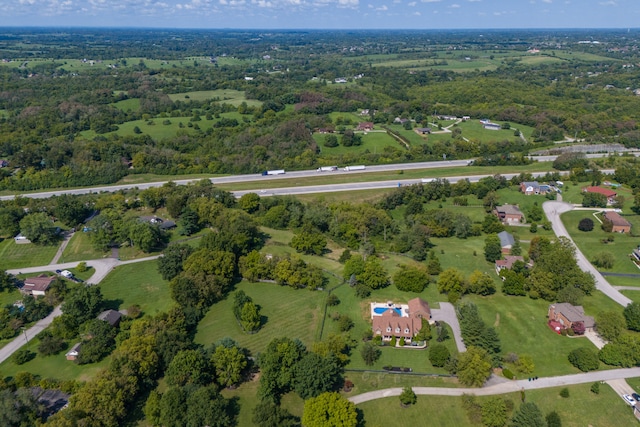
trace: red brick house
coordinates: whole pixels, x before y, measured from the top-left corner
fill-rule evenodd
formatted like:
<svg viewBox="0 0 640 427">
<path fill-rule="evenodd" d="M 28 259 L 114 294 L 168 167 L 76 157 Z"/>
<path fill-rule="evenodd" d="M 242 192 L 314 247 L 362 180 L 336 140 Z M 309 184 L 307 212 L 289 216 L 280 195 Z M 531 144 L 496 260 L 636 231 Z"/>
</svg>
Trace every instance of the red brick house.
<svg viewBox="0 0 640 427">
<path fill-rule="evenodd" d="M 591 193 L 595 193 L 602 194 L 607 197 L 607 204 L 611 206 L 614 202 L 615 197 L 617 196 L 617 192 L 613 191 L 613 190 L 597 186 L 587 186 L 589 187 L 585 187 L 581 190 L 584 192 Z"/>
<path fill-rule="evenodd" d="M 572 328 L 576 322 L 582 322 L 587 330 L 595 327 L 595 321 L 593 317 L 585 315 L 584 310 L 582 306 L 574 306 L 568 303 L 557 303 L 549 306 L 548 313 L 548 318 L 549 322 L 557 322 L 565 329 Z"/>
<path fill-rule="evenodd" d="M 428 303 L 420 298 L 415 298 L 408 302 L 407 316 L 403 315 L 397 310 L 391 307 L 387 309 L 379 316 L 372 316 L 372 327 L 374 336 L 379 334 L 384 341 L 389 341 L 394 337 L 397 339 L 404 338 L 406 343 L 410 343 L 414 336 L 417 335 L 422 327 L 422 318 L 429 320 L 431 317 L 431 312 Z"/>
<path fill-rule="evenodd" d="M 31 277 L 24 280 L 24 285 L 21 290 L 22 293 L 35 296 L 44 296 L 51 284 L 57 278 L 54 276 L 48 276 L 45 274 L 41 274 L 35 277 Z"/>
<path fill-rule="evenodd" d="M 606 211 L 603 215 L 606 221 L 611 222 L 612 226 L 612 232 L 623 233 L 629 233 L 631 228 L 631 224 L 625 219 L 616 212 L 612 211 Z"/>
<path fill-rule="evenodd" d="M 496 273 L 500 276 L 500 271 L 504 269 L 511 270 L 516 261 L 520 261 L 524 262 L 524 256 L 519 256 L 505 255 L 504 259 L 496 260 L 495 265 Z"/>
</svg>

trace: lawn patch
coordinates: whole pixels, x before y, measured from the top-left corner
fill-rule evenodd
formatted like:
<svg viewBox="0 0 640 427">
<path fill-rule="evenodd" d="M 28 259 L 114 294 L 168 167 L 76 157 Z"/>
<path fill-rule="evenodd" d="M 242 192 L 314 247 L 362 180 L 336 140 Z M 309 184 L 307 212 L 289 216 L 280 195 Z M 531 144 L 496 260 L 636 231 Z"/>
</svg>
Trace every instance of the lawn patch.
<svg viewBox="0 0 640 427">
<path fill-rule="evenodd" d="M 4 270 L 43 265 L 48 264 L 54 257 L 58 248 L 58 245 L 48 245 L 44 246 L 31 243 L 25 244 L 16 244 L 14 239 L 5 239 L 0 244 L 0 269 Z"/>
</svg>

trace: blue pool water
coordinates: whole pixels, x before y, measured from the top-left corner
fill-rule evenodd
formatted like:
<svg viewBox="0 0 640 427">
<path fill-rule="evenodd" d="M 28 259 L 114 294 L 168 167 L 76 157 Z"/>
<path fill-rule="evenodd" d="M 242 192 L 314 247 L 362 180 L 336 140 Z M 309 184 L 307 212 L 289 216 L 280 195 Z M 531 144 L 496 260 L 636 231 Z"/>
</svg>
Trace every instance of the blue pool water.
<svg viewBox="0 0 640 427">
<path fill-rule="evenodd" d="M 390 308 L 384 307 L 376 307 L 373 309 L 375 314 L 381 314 Z M 402 316 L 402 314 L 401 309 L 396 308 L 392 308 L 398 313 L 398 315 Z"/>
</svg>

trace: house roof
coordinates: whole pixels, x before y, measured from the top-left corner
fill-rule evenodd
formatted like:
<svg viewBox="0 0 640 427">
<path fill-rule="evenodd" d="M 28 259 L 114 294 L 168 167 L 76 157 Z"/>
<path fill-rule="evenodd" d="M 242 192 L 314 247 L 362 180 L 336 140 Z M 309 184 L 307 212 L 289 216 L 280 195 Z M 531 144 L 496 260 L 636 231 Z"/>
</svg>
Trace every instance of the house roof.
<svg viewBox="0 0 640 427">
<path fill-rule="evenodd" d="M 373 122 L 363 122 L 359 123 L 357 128 L 359 129 L 368 128 L 373 128 L 374 126 Z"/>
<path fill-rule="evenodd" d="M 515 240 L 513 236 L 509 233 L 505 231 L 503 231 L 497 234 L 500 240 L 502 248 L 503 247 L 512 246 L 515 244 Z"/>
<path fill-rule="evenodd" d="M 590 316 L 585 316 L 584 310 L 582 306 L 574 306 L 568 303 L 557 303 L 550 306 L 550 308 L 555 306 L 555 312 L 564 316 L 568 320 L 572 323 L 582 321 L 586 328 L 590 328 L 594 327 L 595 323 L 594 318 Z"/>
<path fill-rule="evenodd" d="M 496 207 L 496 210 L 498 213 L 512 215 L 518 215 L 522 216 L 522 213 L 518 206 L 514 205 L 504 204 L 506 205 Z"/>
<path fill-rule="evenodd" d="M 520 183 L 522 184 L 521 185 L 525 187 L 539 188 L 539 183 L 536 181 L 529 182 L 525 181 Z"/>
<path fill-rule="evenodd" d="M 379 333 L 383 335 L 387 333 L 391 335 L 411 338 L 419 331 L 422 326 L 421 318 L 415 317 L 402 317 L 394 310 L 386 310 L 382 315 L 373 317 L 373 329 L 374 333 Z"/>
<path fill-rule="evenodd" d="M 422 299 L 418 297 L 408 301 L 409 315 L 411 317 L 425 318 L 429 319 L 431 317 L 431 313 L 430 308 L 428 303 Z"/>
<path fill-rule="evenodd" d="M 50 415 L 58 411 L 68 404 L 69 399 L 70 395 L 59 390 L 53 389 L 44 390 L 39 387 L 32 387 L 31 391 L 33 395 L 37 400 L 37 402 L 42 404 Z"/>
<path fill-rule="evenodd" d="M 507 255 L 503 258 L 505 259 L 497 260 L 495 262 L 496 267 L 501 268 L 511 269 L 512 268 L 514 263 L 518 261 L 523 261 L 524 263 L 524 259 L 523 256 L 517 256 Z"/>
<path fill-rule="evenodd" d="M 593 193 L 597 193 L 605 195 L 607 197 L 613 197 L 617 195 L 617 192 L 613 191 L 614 190 L 604 188 L 597 186 L 588 186 L 583 189 L 584 192 Z"/>
<path fill-rule="evenodd" d="M 122 315 L 117 311 L 111 309 L 109 310 L 104 311 L 97 316 L 98 319 L 101 320 L 108 322 L 111 326 L 115 326 L 119 321 Z"/>
<path fill-rule="evenodd" d="M 610 221 L 615 226 L 631 226 L 631 224 L 625 219 L 616 212 L 612 211 L 608 211 L 604 213 L 604 217 Z"/>
<path fill-rule="evenodd" d="M 66 354 L 66 356 L 73 355 L 78 355 L 80 351 L 82 344 L 83 343 L 79 342 L 75 344 L 71 347 L 71 348 Z"/>
<path fill-rule="evenodd" d="M 25 291 L 29 290 L 30 292 L 37 291 L 43 292 L 47 290 L 51 284 L 56 278 L 55 276 L 48 276 L 45 274 L 41 274 L 35 277 L 30 277 L 24 280 L 24 285 L 23 290 Z"/>
</svg>

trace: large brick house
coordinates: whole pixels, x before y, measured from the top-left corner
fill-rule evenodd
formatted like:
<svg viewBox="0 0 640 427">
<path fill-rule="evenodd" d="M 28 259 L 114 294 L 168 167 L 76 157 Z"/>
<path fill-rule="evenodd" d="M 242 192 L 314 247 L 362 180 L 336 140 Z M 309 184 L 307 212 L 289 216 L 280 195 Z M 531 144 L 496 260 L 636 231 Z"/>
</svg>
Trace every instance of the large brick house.
<svg viewBox="0 0 640 427">
<path fill-rule="evenodd" d="M 572 328 L 576 322 L 583 322 L 585 329 L 592 329 L 595 325 L 595 321 L 593 317 L 585 315 L 584 310 L 582 306 L 574 306 L 568 303 L 556 303 L 550 305 L 548 311 L 548 316 L 549 322 L 557 322 L 564 329 Z"/>
<path fill-rule="evenodd" d="M 631 228 L 631 224 L 625 219 L 616 212 L 612 211 L 608 211 L 603 214 L 604 219 L 612 224 L 612 232 L 623 233 L 629 233 Z"/>
<path fill-rule="evenodd" d="M 510 224 L 519 223 L 523 221 L 524 216 L 523 214 L 517 205 L 512 205 L 506 204 L 502 206 L 498 206 L 494 209 L 494 213 L 502 222 L 506 224 Z"/>
<path fill-rule="evenodd" d="M 414 336 L 418 334 L 422 326 L 422 318 L 429 320 L 431 317 L 431 312 L 428 303 L 420 298 L 416 298 L 408 301 L 405 311 L 390 306 L 379 315 L 372 314 L 372 327 L 374 336 L 379 335 L 385 341 L 389 341 L 394 337 L 397 339 L 404 338 L 406 343 L 410 343 Z"/>
</svg>

